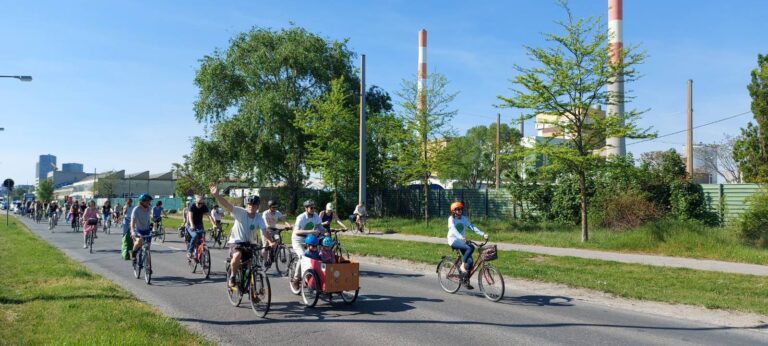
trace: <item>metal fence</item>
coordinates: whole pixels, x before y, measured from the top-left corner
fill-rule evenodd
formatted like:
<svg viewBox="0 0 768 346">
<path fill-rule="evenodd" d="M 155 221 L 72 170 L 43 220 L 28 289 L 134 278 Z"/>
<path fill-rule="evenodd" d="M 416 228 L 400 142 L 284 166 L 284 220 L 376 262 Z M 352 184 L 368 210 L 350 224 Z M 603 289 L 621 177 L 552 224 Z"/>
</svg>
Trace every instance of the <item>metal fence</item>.
<svg viewBox="0 0 768 346">
<path fill-rule="evenodd" d="M 430 190 L 428 210 L 431 217 L 448 217 L 450 204 L 455 201 L 462 201 L 465 205 L 465 214 L 470 217 L 510 218 L 516 217 L 519 211 L 515 206 L 515 201 L 511 193 L 506 190 L 472 189 L 447 189 L 443 190 Z M 377 216 L 423 217 L 424 205 L 424 191 L 420 189 L 390 189 L 369 192 L 367 204 L 369 212 Z"/>
<path fill-rule="evenodd" d="M 713 212 L 717 213 L 725 225 L 736 220 L 749 208 L 750 204 L 749 197 L 767 187 L 756 184 L 701 184 L 708 202 L 708 209 Z"/>
</svg>

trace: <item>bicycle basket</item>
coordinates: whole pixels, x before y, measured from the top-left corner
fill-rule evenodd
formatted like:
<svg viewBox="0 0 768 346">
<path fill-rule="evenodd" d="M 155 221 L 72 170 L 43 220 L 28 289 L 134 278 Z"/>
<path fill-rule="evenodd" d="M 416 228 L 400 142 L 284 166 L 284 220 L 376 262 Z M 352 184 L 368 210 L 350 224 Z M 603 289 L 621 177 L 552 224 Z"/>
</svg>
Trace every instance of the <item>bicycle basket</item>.
<svg viewBox="0 0 768 346">
<path fill-rule="evenodd" d="M 494 260 L 498 258 L 497 251 L 497 246 L 495 245 L 486 245 L 488 246 L 484 246 L 480 249 L 480 253 L 484 261 L 490 261 Z"/>
<path fill-rule="evenodd" d="M 87 221 L 87 225 L 93 226 L 98 224 L 98 219 L 94 218 L 89 218 Z"/>
</svg>

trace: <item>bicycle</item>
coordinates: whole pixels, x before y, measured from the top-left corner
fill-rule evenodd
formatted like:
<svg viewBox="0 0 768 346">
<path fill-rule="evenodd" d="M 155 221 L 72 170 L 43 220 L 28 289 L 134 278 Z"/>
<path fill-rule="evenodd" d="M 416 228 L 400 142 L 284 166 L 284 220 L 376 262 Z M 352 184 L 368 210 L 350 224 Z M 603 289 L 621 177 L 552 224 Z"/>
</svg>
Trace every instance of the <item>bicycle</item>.
<svg viewBox="0 0 768 346">
<path fill-rule="evenodd" d="M 353 230 L 358 232 L 361 233 L 365 233 L 366 228 L 365 227 L 366 221 L 366 217 L 362 216 L 358 218 L 357 215 L 354 214 L 350 216 L 350 221 L 352 222 Z M 368 233 L 370 233 L 370 229 L 368 229 Z"/>
<path fill-rule="evenodd" d="M 214 247 L 218 244 L 219 247 L 222 248 L 224 247 L 223 239 L 225 239 L 224 229 L 227 223 L 221 222 L 219 226 L 215 225 L 210 229 L 209 229 L 207 233 L 209 237 L 208 240 L 212 243 Z"/>
<path fill-rule="evenodd" d="M 258 254 L 261 249 L 259 245 L 243 244 L 234 244 L 231 246 L 239 246 L 241 249 L 252 252 L 250 258 L 241 262 L 238 272 L 235 276 L 235 286 L 230 288 L 227 283 L 227 289 L 228 297 L 232 305 L 236 307 L 241 303 L 244 293 L 247 291 L 253 312 L 260 317 L 264 317 L 269 312 L 271 305 L 271 289 L 268 277 L 263 273 L 259 262 L 259 258 Z M 227 279 L 231 274 L 231 257 L 226 260 L 226 267 Z"/>
<path fill-rule="evenodd" d="M 110 234 L 111 233 L 112 223 L 112 218 L 111 216 L 107 216 L 103 221 L 102 223 L 103 225 L 103 230 L 106 234 Z"/>
<path fill-rule="evenodd" d="M 73 215 L 72 218 L 72 228 L 75 233 L 79 232 L 80 230 L 81 225 L 80 224 L 80 219 L 79 215 L 77 216 Z"/>
<path fill-rule="evenodd" d="M 283 274 L 280 269 L 280 262 L 286 269 L 285 273 L 287 273 L 287 267 L 284 266 L 288 263 L 290 250 L 288 250 L 282 240 L 281 232 L 286 231 L 291 229 L 268 228 L 273 232 L 273 238 L 277 245 L 269 250 L 267 254 L 267 260 L 264 266 L 264 272 L 270 269 L 270 268 L 274 262 L 275 271 L 278 276 L 282 276 Z"/>
<path fill-rule="evenodd" d="M 342 229 L 331 229 L 325 233 L 332 235 L 334 243 L 333 250 L 335 256 L 344 258 L 349 259 L 350 257 L 349 252 L 342 246 L 340 241 L 339 241 L 337 236 L 339 232 L 345 232 L 348 230 Z"/>
<path fill-rule="evenodd" d="M 153 273 L 151 263 L 151 255 L 150 248 L 152 236 L 151 235 L 145 236 L 141 235 L 143 242 L 142 247 L 138 251 L 134 260 L 133 265 L 134 274 L 136 279 L 140 278 L 142 269 L 144 269 L 144 279 L 146 284 L 149 285 L 151 282 L 151 277 Z"/>
<path fill-rule="evenodd" d="M 192 258 L 188 260 L 188 265 L 191 269 L 191 273 L 195 273 L 199 264 L 207 280 L 210 276 L 211 266 L 211 259 L 210 252 L 205 240 L 205 231 L 200 231 L 202 234 L 196 239 L 198 239 L 193 251 Z"/>
<path fill-rule="evenodd" d="M 53 234 L 54 230 L 54 229 L 57 224 L 58 218 L 58 214 L 57 212 L 53 212 L 49 217 L 49 229 Z"/>
<path fill-rule="evenodd" d="M 86 221 L 87 225 L 92 226 L 94 226 L 91 232 L 86 232 L 86 244 L 89 249 L 89 253 L 93 253 L 93 245 L 96 234 L 98 230 L 98 219 L 92 218 L 94 219 L 89 219 Z"/>
<path fill-rule="evenodd" d="M 153 239 L 160 239 L 161 243 L 164 243 L 166 236 L 166 234 L 162 223 L 162 219 L 163 217 L 161 216 L 158 221 L 153 223 L 149 226 L 152 230 L 152 235 Z"/>
<path fill-rule="evenodd" d="M 478 249 L 477 260 L 472 270 L 464 274 L 460 270 L 462 263 L 462 255 L 460 250 L 454 248 L 455 256 L 444 256 L 438 265 L 436 271 L 438 275 L 438 280 L 441 287 L 445 292 L 454 293 L 458 291 L 462 283 L 468 284 L 472 276 L 479 271 L 477 283 L 479 289 L 487 299 L 496 302 L 503 298 L 505 287 L 503 277 L 499 271 L 487 262 L 497 259 L 496 245 L 486 246 L 488 239 L 481 244 L 472 241 L 468 241 Z"/>
</svg>

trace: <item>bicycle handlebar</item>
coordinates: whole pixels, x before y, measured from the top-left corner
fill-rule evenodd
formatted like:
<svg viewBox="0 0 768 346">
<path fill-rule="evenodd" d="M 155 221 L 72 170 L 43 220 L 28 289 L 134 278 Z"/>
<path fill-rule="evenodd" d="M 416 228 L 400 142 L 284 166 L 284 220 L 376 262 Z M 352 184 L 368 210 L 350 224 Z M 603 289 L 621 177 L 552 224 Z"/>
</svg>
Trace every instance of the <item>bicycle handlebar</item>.
<svg viewBox="0 0 768 346">
<path fill-rule="evenodd" d="M 331 228 L 328 232 L 329 232 L 333 233 L 344 232 L 348 231 L 348 229 L 337 229 Z"/>
<path fill-rule="evenodd" d="M 485 240 L 481 243 L 478 243 L 474 241 L 467 239 L 468 242 L 478 247 L 481 247 L 487 244 L 489 240 L 490 239 L 483 239 Z"/>
</svg>

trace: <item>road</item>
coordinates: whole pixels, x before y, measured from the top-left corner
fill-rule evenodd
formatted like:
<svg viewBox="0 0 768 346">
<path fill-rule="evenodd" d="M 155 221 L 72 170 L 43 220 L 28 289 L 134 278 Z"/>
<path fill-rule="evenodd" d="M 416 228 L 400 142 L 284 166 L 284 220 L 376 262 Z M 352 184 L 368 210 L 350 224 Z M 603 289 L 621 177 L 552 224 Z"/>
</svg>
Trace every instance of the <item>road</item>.
<svg viewBox="0 0 768 346">
<path fill-rule="evenodd" d="M 402 345 L 473 344 L 501 345 L 522 344 L 602 345 L 655 344 L 672 345 L 745 345 L 768 344 L 768 333 L 702 324 L 645 314 L 577 301 L 567 297 L 545 296 L 508 287 L 504 299 L 497 303 L 490 302 L 475 292 L 463 290 L 453 296 L 441 291 L 434 275 L 394 267 L 361 263 L 361 295 L 355 305 L 331 304 L 321 299 L 316 308 L 304 308 L 299 299 L 288 291 L 288 279 L 271 276 L 272 291 L 272 309 L 265 319 L 257 318 L 250 309 L 248 302 L 236 308 L 230 305 L 226 296 L 224 270 L 226 250 L 212 250 L 214 272 L 208 280 L 187 270 L 183 240 L 170 233 L 166 242 L 153 244 L 153 280 L 151 286 L 133 277 L 130 263 L 119 257 L 119 235 L 99 233 L 92 255 L 82 248 L 82 235 L 73 233 L 67 226 L 59 225 L 52 234 L 45 224 L 36 224 L 26 217 L 23 222 L 42 238 L 55 245 L 72 258 L 130 291 L 141 299 L 157 307 L 160 311 L 221 344 L 251 344 L 265 342 L 276 344 Z"/>
</svg>

